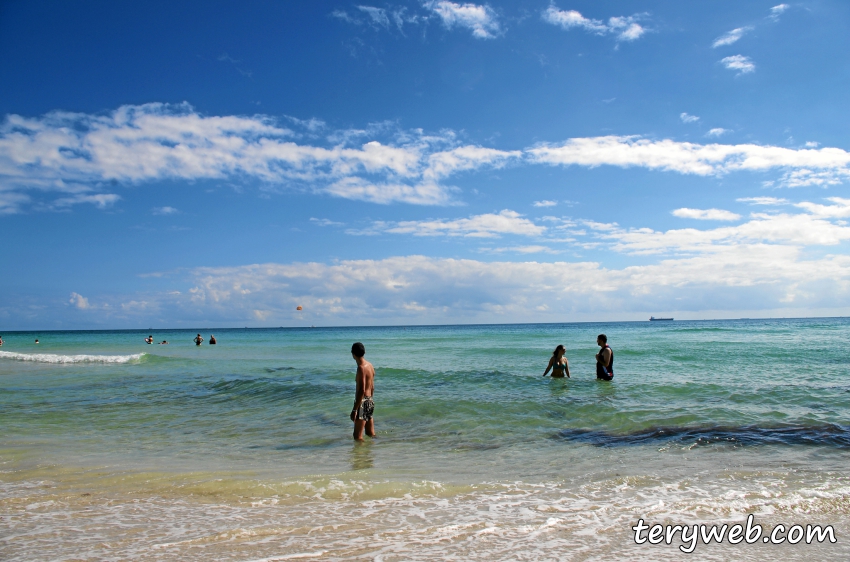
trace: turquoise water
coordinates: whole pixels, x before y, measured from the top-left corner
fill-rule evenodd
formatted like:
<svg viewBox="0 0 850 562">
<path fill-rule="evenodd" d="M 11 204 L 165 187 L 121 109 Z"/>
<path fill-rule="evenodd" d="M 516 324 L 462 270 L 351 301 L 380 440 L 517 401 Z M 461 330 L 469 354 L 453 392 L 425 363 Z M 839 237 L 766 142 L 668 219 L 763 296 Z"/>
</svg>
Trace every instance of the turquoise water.
<svg viewBox="0 0 850 562">
<path fill-rule="evenodd" d="M 726 521 L 750 513 L 847 528 L 850 499 L 847 465 L 850 454 L 850 319 L 791 320 L 413 327 L 214 330 L 218 346 L 193 346 L 194 331 L 153 331 L 4 333 L 0 357 L 0 450 L 3 518 L 11 523 L 1 545 L 17 558 L 37 559 L 36 544 L 56 559 L 80 551 L 91 557 L 260 559 L 294 555 L 337 559 L 492 558 L 595 558 L 642 555 L 627 539 L 639 516 L 672 521 Z M 376 370 L 376 440 L 354 445 L 348 416 L 353 399 L 355 365 L 348 351 L 352 342 L 363 341 Z M 605 332 L 615 353 L 615 381 L 594 380 L 595 338 Z M 556 344 L 566 345 L 572 379 L 553 379 L 541 375 Z M 839 544 L 765 548 L 786 558 L 848 551 Z M 765 557 L 762 547 L 703 547 L 703 557 Z M 355 538 L 371 524 L 364 509 L 390 534 L 377 544 L 360 545 Z M 70 531 L 83 520 L 97 527 L 91 536 Z M 651 556 L 676 558 L 675 546 L 666 546 Z M 144 344 L 148 333 L 169 346 Z"/>
</svg>

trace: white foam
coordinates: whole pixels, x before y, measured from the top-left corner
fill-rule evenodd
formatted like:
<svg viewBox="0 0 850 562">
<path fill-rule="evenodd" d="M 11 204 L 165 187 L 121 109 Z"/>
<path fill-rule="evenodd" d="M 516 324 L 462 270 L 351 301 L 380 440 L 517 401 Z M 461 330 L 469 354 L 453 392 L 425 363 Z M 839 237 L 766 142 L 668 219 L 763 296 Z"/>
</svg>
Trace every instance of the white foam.
<svg viewBox="0 0 850 562">
<path fill-rule="evenodd" d="M 677 545 L 635 545 L 631 528 L 640 517 L 651 523 L 736 523 L 755 512 L 758 524 L 835 524 L 839 537 L 848 531 L 848 486 L 841 478 L 822 474 L 789 472 L 701 474 L 684 478 L 630 478 L 573 484 L 563 481 L 528 484 L 521 482 L 483 484 L 475 490 L 442 497 L 431 493 L 383 496 L 375 499 L 340 498 L 337 488 L 331 495 L 301 496 L 298 500 L 255 506 L 251 502 L 199 501 L 192 497 L 166 497 L 101 491 L 93 496 L 82 496 L 45 486 L 43 481 L 5 482 L 0 491 L 0 512 L 8 513 L 11 530 L 3 544 L 10 559 L 29 560 L 87 558 L 144 559 L 155 549 L 158 559 L 233 559 L 266 562 L 301 559 L 462 561 L 479 560 L 683 560 Z M 732 551 L 729 545 L 699 545 L 696 557 L 701 560 L 785 560 L 848 559 L 850 548 L 844 543 L 802 546 L 744 545 Z M 352 491 L 372 489 L 381 482 L 335 481 L 332 487 L 320 482 L 322 490 L 345 485 Z M 780 515 L 768 518 L 763 507 L 774 507 Z M 747 495 L 722 493 L 731 486 Z"/>
<path fill-rule="evenodd" d="M 95 363 L 121 364 L 139 360 L 146 354 L 142 353 L 123 355 L 69 355 L 47 354 L 29 354 L 13 352 L 0 351 L 0 359 L 58 364 Z"/>
</svg>

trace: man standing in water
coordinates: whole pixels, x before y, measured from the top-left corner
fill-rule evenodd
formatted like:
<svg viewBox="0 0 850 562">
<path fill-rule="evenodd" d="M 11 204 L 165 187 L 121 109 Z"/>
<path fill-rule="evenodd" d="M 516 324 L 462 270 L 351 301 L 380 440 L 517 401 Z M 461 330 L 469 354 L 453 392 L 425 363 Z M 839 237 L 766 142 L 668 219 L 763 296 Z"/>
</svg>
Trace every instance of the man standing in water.
<svg viewBox="0 0 850 562">
<path fill-rule="evenodd" d="M 364 430 L 371 437 L 376 437 L 373 418 L 374 408 L 373 396 L 374 392 L 374 366 L 365 359 L 365 347 L 360 341 L 352 344 L 351 353 L 358 366 L 356 374 L 356 386 L 354 406 L 349 417 L 354 423 L 353 439 L 362 442 Z"/>
<path fill-rule="evenodd" d="M 607 344 L 607 336 L 604 334 L 600 334 L 597 338 L 597 345 L 602 348 L 598 354 L 596 354 L 596 378 L 602 380 L 611 381 L 614 375 L 613 364 L 613 351 Z"/>
</svg>

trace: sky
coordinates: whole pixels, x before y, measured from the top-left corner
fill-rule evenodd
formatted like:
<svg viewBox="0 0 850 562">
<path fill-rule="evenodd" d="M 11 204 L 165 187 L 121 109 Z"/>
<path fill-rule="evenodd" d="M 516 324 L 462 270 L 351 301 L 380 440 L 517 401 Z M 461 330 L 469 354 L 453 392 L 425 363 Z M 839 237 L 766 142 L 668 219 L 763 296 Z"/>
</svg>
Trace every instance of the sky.
<svg viewBox="0 0 850 562">
<path fill-rule="evenodd" d="M 473 3 L 438 1 L 60 2 L 5 0 L 0 12 L 0 330 L 444 324 L 645 320 L 651 315 L 684 319 L 850 315 L 850 3 L 841 0 L 771 1 L 542 1 Z"/>
</svg>

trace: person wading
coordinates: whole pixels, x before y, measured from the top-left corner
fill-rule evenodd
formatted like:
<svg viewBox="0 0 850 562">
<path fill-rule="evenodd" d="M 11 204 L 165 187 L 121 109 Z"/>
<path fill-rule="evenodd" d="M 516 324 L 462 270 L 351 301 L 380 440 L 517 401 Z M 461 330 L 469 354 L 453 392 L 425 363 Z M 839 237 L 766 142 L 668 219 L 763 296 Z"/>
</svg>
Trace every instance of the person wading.
<svg viewBox="0 0 850 562">
<path fill-rule="evenodd" d="M 544 372 L 543 376 L 546 376 L 552 369 L 552 377 L 559 378 L 570 378 L 570 374 L 568 362 L 565 353 L 565 347 L 562 345 L 558 345 L 555 349 Z"/>
<path fill-rule="evenodd" d="M 350 414 L 350 418 L 354 423 L 353 438 L 358 441 L 362 441 L 364 432 L 371 437 L 376 437 L 373 417 L 375 405 L 373 400 L 374 392 L 374 381 L 375 373 L 373 365 L 365 359 L 365 347 L 361 342 L 357 342 L 352 345 L 351 352 L 353 358 L 357 364 L 355 399 L 353 408 Z"/>
<path fill-rule="evenodd" d="M 597 379 L 609 381 L 613 380 L 614 372 L 613 368 L 614 360 L 614 355 L 613 350 L 607 345 L 607 336 L 601 333 L 597 338 L 597 345 L 601 347 L 600 351 L 596 356 L 596 375 Z"/>
</svg>

